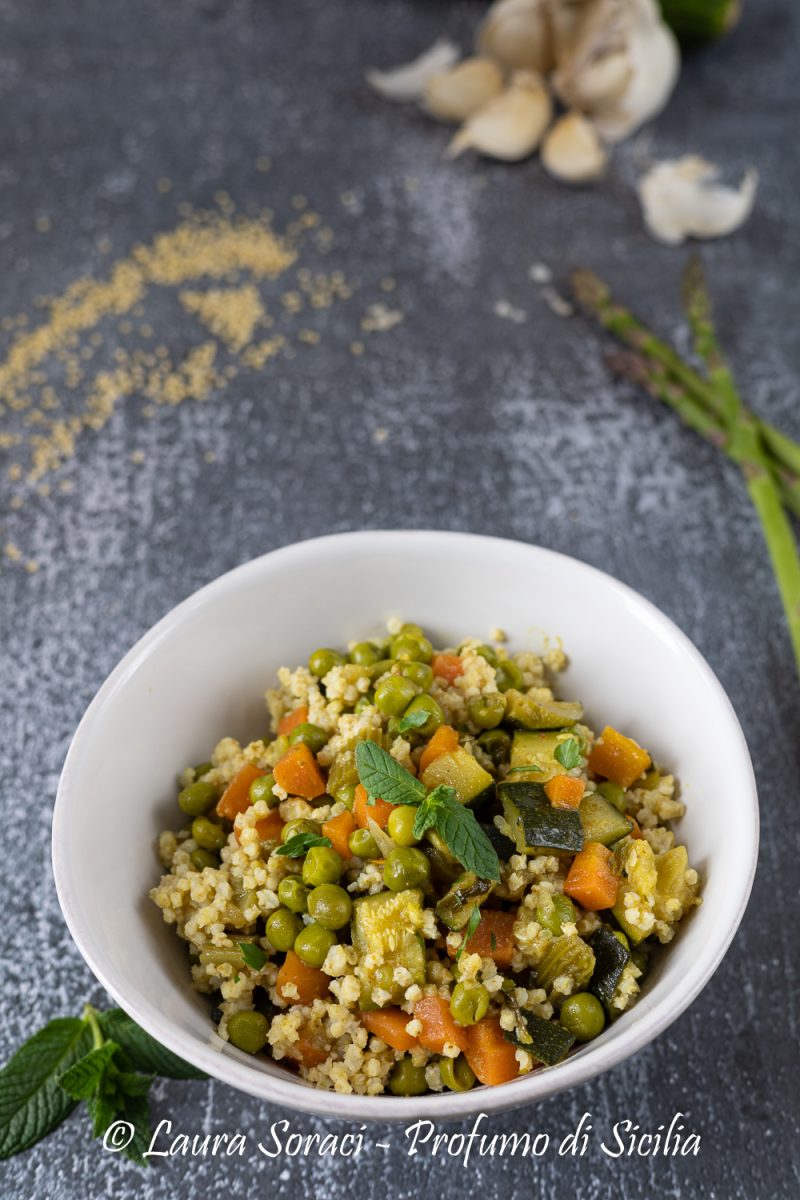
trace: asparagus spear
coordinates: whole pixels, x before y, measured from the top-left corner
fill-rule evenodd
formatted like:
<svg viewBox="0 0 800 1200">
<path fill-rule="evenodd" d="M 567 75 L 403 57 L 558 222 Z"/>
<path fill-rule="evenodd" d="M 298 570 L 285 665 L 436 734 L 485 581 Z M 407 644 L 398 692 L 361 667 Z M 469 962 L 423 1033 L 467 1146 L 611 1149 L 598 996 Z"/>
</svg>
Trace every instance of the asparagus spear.
<svg viewBox="0 0 800 1200">
<path fill-rule="evenodd" d="M 782 501 L 794 506 L 798 493 L 786 491 L 785 471 L 771 455 L 765 431 L 758 419 L 742 404 L 731 373 L 717 345 L 710 303 L 700 269 L 692 267 L 687 273 L 684 295 L 697 349 L 709 369 L 708 381 L 683 362 L 673 349 L 653 336 L 631 313 L 615 303 L 607 286 L 591 272 L 579 271 L 573 274 L 573 287 L 577 300 L 606 327 L 634 348 L 634 352 L 612 357 L 612 366 L 673 407 L 690 426 L 720 448 L 740 466 L 751 499 L 759 518 L 784 608 L 797 668 L 800 675 L 800 561 L 794 535 Z M 787 444 L 800 452 L 797 445 L 779 435 Z"/>
</svg>

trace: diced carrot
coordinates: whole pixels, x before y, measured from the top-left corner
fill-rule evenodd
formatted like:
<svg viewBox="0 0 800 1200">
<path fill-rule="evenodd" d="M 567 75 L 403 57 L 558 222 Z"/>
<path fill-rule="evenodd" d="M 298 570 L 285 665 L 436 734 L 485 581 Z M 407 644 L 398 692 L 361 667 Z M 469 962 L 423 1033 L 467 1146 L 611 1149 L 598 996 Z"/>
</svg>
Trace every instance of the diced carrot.
<svg viewBox="0 0 800 1200">
<path fill-rule="evenodd" d="M 426 1049 L 438 1053 L 442 1053 L 445 1043 L 451 1043 L 464 1050 L 467 1044 L 467 1029 L 457 1023 L 451 1014 L 448 1001 L 439 995 L 430 995 L 420 999 L 414 1006 L 414 1017 L 423 1025 L 418 1037 L 419 1044 Z"/>
<path fill-rule="evenodd" d="M 568 775 L 559 774 L 553 777 L 544 784 L 545 793 L 553 806 L 560 808 L 574 809 L 579 807 L 582 798 L 585 790 L 585 785 L 582 780 Z"/>
<path fill-rule="evenodd" d="M 631 818 L 633 823 L 633 827 L 630 833 L 630 837 L 633 839 L 643 839 L 644 837 L 638 822 L 635 818 Z"/>
<path fill-rule="evenodd" d="M 516 1058 L 514 1045 L 505 1038 L 498 1015 L 491 1015 L 484 1018 L 469 1028 L 465 1055 L 472 1070 L 481 1083 L 492 1086 L 503 1084 L 517 1078 L 519 1074 L 519 1065 Z"/>
<path fill-rule="evenodd" d="M 612 852 L 599 842 L 586 842 L 582 850 L 574 857 L 564 884 L 564 892 L 587 910 L 596 911 L 604 910 L 612 907 L 616 900 L 619 881 L 612 865 Z"/>
<path fill-rule="evenodd" d="M 216 806 L 217 815 L 232 822 L 238 814 L 245 811 L 250 806 L 249 790 L 252 782 L 268 772 L 250 763 L 244 765 L 226 788 Z"/>
<path fill-rule="evenodd" d="M 277 807 L 270 812 L 268 816 L 257 821 L 255 828 L 261 841 L 267 841 L 279 839 L 284 822 Z"/>
<path fill-rule="evenodd" d="M 514 951 L 514 930 L 515 918 L 514 914 L 498 910 L 482 909 L 479 924 L 465 946 L 465 952 L 478 954 L 482 957 L 491 957 L 498 966 L 508 967 L 511 963 Z M 448 944 L 448 954 L 454 958 L 460 947 L 451 949 Z"/>
<path fill-rule="evenodd" d="M 322 998 L 327 994 L 330 980 L 328 975 L 316 968 L 305 964 L 293 950 L 289 950 L 278 972 L 276 984 L 277 993 L 290 1004 L 311 1004 L 314 999 Z M 293 985 L 297 993 L 285 994 L 284 990 L 289 985 Z"/>
<path fill-rule="evenodd" d="M 651 755 L 633 740 L 620 733 L 610 726 L 606 726 L 592 748 L 588 760 L 590 770 L 624 788 L 630 787 L 651 765 Z"/>
<path fill-rule="evenodd" d="M 273 771 L 277 784 L 291 795 L 299 796 L 311 800 L 325 793 L 325 781 L 314 756 L 308 746 L 303 743 L 298 743 L 290 748 L 275 766 Z"/>
<path fill-rule="evenodd" d="M 434 733 L 423 750 L 419 763 L 419 770 L 420 774 L 437 758 L 446 753 L 452 752 L 458 748 L 459 740 L 457 731 L 448 725 L 442 725 Z"/>
<path fill-rule="evenodd" d="M 286 1051 L 286 1056 L 307 1069 L 321 1064 L 328 1056 L 330 1048 L 324 1047 L 313 1041 L 305 1028 L 301 1026 L 297 1038 Z"/>
<path fill-rule="evenodd" d="M 435 677 L 442 678 L 451 683 L 464 672 L 464 663 L 460 656 L 446 653 L 437 653 L 432 656 L 431 665 Z"/>
<path fill-rule="evenodd" d="M 322 825 L 322 833 L 330 839 L 333 847 L 340 855 L 344 859 L 352 857 L 348 842 L 349 837 L 355 828 L 355 819 L 350 811 L 345 810 L 337 816 L 326 821 Z"/>
<path fill-rule="evenodd" d="M 375 799 L 374 805 L 368 804 L 368 794 L 363 785 L 358 784 L 355 791 L 353 814 L 356 824 L 361 828 L 367 828 L 367 823 L 370 818 L 376 822 L 380 828 L 385 829 L 390 815 L 396 806 L 389 803 L 379 798 Z"/>
<path fill-rule="evenodd" d="M 308 706 L 301 705 L 283 717 L 280 721 L 278 727 L 278 735 L 287 735 L 293 731 L 297 725 L 308 722 L 309 710 Z"/>
<path fill-rule="evenodd" d="M 417 1038 L 406 1031 L 406 1026 L 412 1018 L 409 1014 L 398 1008 L 385 1008 L 363 1013 L 361 1019 L 367 1030 L 379 1038 L 392 1048 L 403 1053 L 419 1046 Z"/>
</svg>

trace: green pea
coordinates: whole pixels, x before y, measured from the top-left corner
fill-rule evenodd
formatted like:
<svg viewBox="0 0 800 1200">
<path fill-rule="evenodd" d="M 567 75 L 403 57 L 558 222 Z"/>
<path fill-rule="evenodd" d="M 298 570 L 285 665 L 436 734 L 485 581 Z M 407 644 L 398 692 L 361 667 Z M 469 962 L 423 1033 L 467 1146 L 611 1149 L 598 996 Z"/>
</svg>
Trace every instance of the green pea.
<svg viewBox="0 0 800 1200">
<path fill-rule="evenodd" d="M 485 645 L 477 646 L 475 653 L 486 660 L 492 666 L 497 667 L 498 663 L 498 657 L 496 651 L 491 646 Z"/>
<path fill-rule="evenodd" d="M 619 785 L 610 781 L 605 781 L 598 784 L 596 790 L 610 803 L 620 811 L 624 811 L 626 800 L 626 794 L 624 789 Z"/>
<path fill-rule="evenodd" d="M 580 1042 L 586 1042 L 598 1036 L 605 1026 L 605 1014 L 601 1002 L 591 993 L 576 993 L 563 1002 L 559 1016 L 560 1024 Z"/>
<path fill-rule="evenodd" d="M 316 724 L 304 722 L 297 725 L 289 735 L 289 744 L 294 745 L 300 743 L 304 744 L 311 750 L 312 754 L 316 754 L 324 747 L 328 740 L 328 734 Z"/>
<path fill-rule="evenodd" d="M 313 675 L 322 680 L 334 666 L 343 665 L 346 661 L 345 657 L 334 649 L 322 648 L 314 651 L 310 656 L 308 662 L 308 668 Z"/>
<path fill-rule="evenodd" d="M 206 781 L 197 781 L 182 789 L 178 797 L 178 803 L 182 811 L 186 814 L 193 817 L 202 816 L 208 812 L 215 803 L 219 794 L 216 786 Z"/>
<path fill-rule="evenodd" d="M 201 848 L 198 848 L 190 853 L 190 860 L 193 866 L 198 870 L 202 870 L 207 867 L 214 868 L 218 867 L 220 861 L 218 856 L 209 850 Z"/>
<path fill-rule="evenodd" d="M 314 846 L 309 849 L 303 862 L 302 875 L 303 882 L 310 887 L 316 887 L 323 884 L 337 882 L 342 873 L 343 867 L 341 856 L 333 848 L 321 846 Z"/>
<path fill-rule="evenodd" d="M 499 691 L 504 693 L 512 688 L 519 689 L 522 685 L 523 680 L 522 671 L 516 663 L 509 659 L 500 661 L 496 669 L 496 683 Z"/>
<path fill-rule="evenodd" d="M 410 1057 L 404 1056 L 393 1067 L 388 1078 L 388 1086 L 391 1093 L 398 1096 L 416 1096 L 424 1094 L 428 1090 L 424 1066 L 415 1066 Z"/>
<path fill-rule="evenodd" d="M 488 1011 L 490 1002 L 489 992 L 483 985 L 473 982 L 461 982 L 456 984 L 450 999 L 450 1012 L 456 1022 L 463 1026 L 474 1025 L 484 1017 Z"/>
<path fill-rule="evenodd" d="M 297 937 L 294 943 L 294 951 L 304 963 L 317 968 L 321 968 L 331 947 L 336 944 L 337 939 L 334 933 L 318 924 L 311 924 L 304 927 Z"/>
<path fill-rule="evenodd" d="M 502 722 L 506 709 L 506 702 L 502 693 L 491 693 L 472 698 L 468 703 L 467 708 L 469 717 L 478 728 L 486 730 L 493 729 Z"/>
<path fill-rule="evenodd" d="M 374 706 L 375 702 L 375 697 L 374 692 L 371 690 L 359 697 L 354 707 L 354 710 L 357 714 L 369 707 Z"/>
<path fill-rule="evenodd" d="M 209 772 L 213 767 L 212 761 L 207 761 L 202 763 L 198 764 L 193 767 L 194 780 L 197 781 Z"/>
<path fill-rule="evenodd" d="M 269 1021 L 264 1014 L 254 1011 L 241 1011 L 231 1015 L 227 1022 L 227 1034 L 232 1045 L 248 1054 L 256 1054 L 264 1048 L 268 1041 Z"/>
<path fill-rule="evenodd" d="M 191 831 L 192 837 L 200 848 L 207 850 L 216 851 L 220 850 L 227 842 L 227 835 L 221 825 L 214 822 L 205 817 L 198 817 L 192 822 Z"/>
<path fill-rule="evenodd" d="M 380 850 L 372 834 L 365 828 L 354 829 L 348 839 L 349 849 L 353 855 L 365 859 L 377 858 L 381 856 Z"/>
<path fill-rule="evenodd" d="M 424 631 L 420 625 L 413 623 L 407 622 L 402 624 L 399 631 L 399 635 L 408 635 L 416 638 L 420 638 L 424 636 Z"/>
<path fill-rule="evenodd" d="M 266 934 L 274 949 L 280 952 L 285 952 L 292 948 L 297 937 L 304 927 L 300 917 L 286 908 L 279 908 L 271 913 L 265 924 Z"/>
<path fill-rule="evenodd" d="M 400 847 L 391 851 L 386 859 L 383 872 L 383 880 L 386 887 L 393 891 L 397 892 L 420 886 L 426 882 L 430 873 L 430 865 L 426 856 L 419 850 L 409 847 Z"/>
<path fill-rule="evenodd" d="M 417 813 L 417 807 L 412 805 L 401 805 L 393 809 L 389 816 L 387 826 L 387 832 L 397 846 L 408 847 L 416 845 L 420 839 L 414 836 L 413 829 Z"/>
<path fill-rule="evenodd" d="M 399 716 L 407 707 L 416 694 L 416 690 L 412 682 L 399 675 L 390 675 L 378 683 L 375 689 L 375 703 L 380 712 L 387 716 Z"/>
<path fill-rule="evenodd" d="M 410 634 L 401 634 L 391 640 L 390 647 L 391 658 L 401 661 L 413 661 L 430 663 L 433 655 L 433 647 L 426 637 Z"/>
<path fill-rule="evenodd" d="M 656 769 L 648 770 L 644 778 L 637 786 L 649 791 L 655 790 L 659 787 L 661 779 L 661 773 Z"/>
<path fill-rule="evenodd" d="M 426 720 L 423 725 L 414 727 L 414 732 L 418 733 L 425 737 L 430 737 L 444 722 L 444 712 L 436 700 L 430 695 L 424 694 L 415 697 L 404 711 L 403 717 L 419 712 L 426 714 Z"/>
<path fill-rule="evenodd" d="M 337 791 L 335 797 L 336 801 L 343 804 L 350 812 L 354 808 L 356 784 L 343 784 Z"/>
<path fill-rule="evenodd" d="M 308 911 L 313 920 L 326 929 L 335 930 L 341 929 L 349 923 L 352 913 L 352 901 L 350 896 L 344 888 L 332 883 L 327 883 L 314 888 L 308 896 Z"/>
<path fill-rule="evenodd" d="M 279 798 L 274 794 L 274 789 L 276 782 L 274 775 L 270 773 L 254 779 L 250 785 L 249 792 L 249 797 L 251 804 L 263 801 L 267 803 L 270 808 L 276 807 L 280 802 Z"/>
<path fill-rule="evenodd" d="M 423 691 L 427 692 L 433 684 L 433 670 L 427 663 L 411 661 L 400 663 L 399 675 L 409 680 Z"/>
<path fill-rule="evenodd" d="M 309 890 L 296 875 L 290 875 L 281 880 L 277 892 L 279 900 L 292 913 L 302 913 L 307 911 L 307 903 Z"/>
<path fill-rule="evenodd" d="M 442 1080 L 446 1087 L 453 1091 L 460 1092 L 470 1090 L 476 1081 L 476 1077 L 463 1054 L 454 1059 L 443 1057 L 439 1060 L 439 1067 Z"/>
<path fill-rule="evenodd" d="M 315 822 L 305 819 L 295 819 L 285 823 L 281 831 L 281 840 L 284 844 L 293 837 L 301 833 L 305 833 L 320 834 L 320 826 Z"/>
<path fill-rule="evenodd" d="M 507 732 L 501 729 L 493 729 L 481 733 L 478 738 L 478 743 L 484 751 L 496 765 L 508 760 L 511 749 L 511 737 Z"/>
<path fill-rule="evenodd" d="M 537 905 L 535 912 L 537 922 L 556 936 L 560 935 L 562 931 L 562 925 L 576 920 L 576 910 L 568 897 L 560 893 L 548 897 L 548 902 L 544 900 Z"/>
<path fill-rule="evenodd" d="M 365 672 L 372 681 L 378 679 L 383 675 L 390 671 L 396 665 L 392 659 L 385 657 L 380 659 L 375 663 L 365 668 Z"/>
<path fill-rule="evenodd" d="M 381 649 L 372 642 L 361 642 L 354 646 L 350 652 L 349 656 L 352 663 L 360 665 L 370 665 L 378 661 L 381 656 Z"/>
</svg>

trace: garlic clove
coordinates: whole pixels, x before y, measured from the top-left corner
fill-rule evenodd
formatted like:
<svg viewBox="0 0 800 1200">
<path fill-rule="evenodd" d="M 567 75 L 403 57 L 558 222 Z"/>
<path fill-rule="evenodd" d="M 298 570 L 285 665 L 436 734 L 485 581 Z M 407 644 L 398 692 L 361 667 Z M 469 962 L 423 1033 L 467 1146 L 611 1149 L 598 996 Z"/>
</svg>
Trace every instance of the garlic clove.
<svg viewBox="0 0 800 1200">
<path fill-rule="evenodd" d="M 712 238 L 724 236 L 734 231 L 746 220 L 752 211 L 758 182 L 758 173 L 753 169 L 748 170 L 737 189 L 717 183 L 719 171 L 716 166 L 699 156 L 690 155 L 676 160 L 665 160 L 655 164 L 637 184 L 646 227 L 656 239 L 670 245 L 680 245 L 687 237 Z"/>
<path fill-rule="evenodd" d="M 547 88 L 535 74 L 528 72 L 516 72 L 507 88 L 484 105 L 467 120 L 452 140 L 446 152 L 449 157 L 455 157 L 470 147 L 489 157 L 506 161 L 517 161 L 527 157 L 535 150 L 552 118 L 552 102 Z"/>
<path fill-rule="evenodd" d="M 427 80 L 451 68 L 459 58 L 459 50 L 456 45 L 441 38 L 432 46 L 411 62 L 386 71 L 382 71 L 372 68 L 366 71 L 366 78 L 370 85 L 385 98 L 398 101 L 421 100 Z"/>
<path fill-rule="evenodd" d="M 617 141 L 626 137 L 660 112 L 666 105 L 676 84 L 680 70 L 680 53 L 677 40 L 671 30 L 661 19 L 654 0 L 635 0 L 636 14 L 632 22 L 627 40 L 627 50 L 631 71 L 630 82 L 613 107 L 598 111 L 596 115 L 599 132 L 606 140 Z"/>
<path fill-rule="evenodd" d="M 427 81 L 424 90 L 423 101 L 425 109 L 433 116 L 445 121 L 463 122 L 483 105 L 503 90 L 504 78 L 501 68 L 491 59 L 471 56 L 448 70 L 436 75 Z"/>
<path fill-rule="evenodd" d="M 578 184 L 594 180 L 602 174 L 607 162 L 607 153 L 592 123 L 579 112 L 571 112 L 558 119 L 545 136 L 541 153 L 542 163 L 550 174 L 565 182 Z"/>
<path fill-rule="evenodd" d="M 546 74 L 552 67 L 552 51 L 547 8 L 548 0 L 498 0 L 489 9 L 478 31 L 476 43 L 479 53 L 493 58 L 508 70 L 530 68 Z"/>
<path fill-rule="evenodd" d="M 624 50 L 609 53 L 584 67 L 577 75 L 570 79 L 566 87 L 562 87 L 562 77 L 558 75 L 554 78 L 554 87 L 562 102 L 588 112 L 596 112 L 615 105 L 619 101 L 632 81 L 633 71 L 629 56 Z"/>
</svg>

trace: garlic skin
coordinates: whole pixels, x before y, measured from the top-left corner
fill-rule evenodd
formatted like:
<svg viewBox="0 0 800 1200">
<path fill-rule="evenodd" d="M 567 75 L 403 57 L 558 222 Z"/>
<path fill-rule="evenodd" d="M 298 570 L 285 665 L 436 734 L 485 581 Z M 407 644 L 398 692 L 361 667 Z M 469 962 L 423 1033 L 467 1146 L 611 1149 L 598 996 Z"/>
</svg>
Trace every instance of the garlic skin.
<svg viewBox="0 0 800 1200">
<path fill-rule="evenodd" d="M 534 72 L 520 71 L 514 74 L 508 87 L 475 112 L 465 123 L 452 140 L 445 153 L 452 158 L 471 148 L 489 157 L 505 161 L 518 161 L 527 157 L 535 150 L 552 119 L 552 103 L 549 92 L 539 77 Z"/>
<path fill-rule="evenodd" d="M 439 39 L 436 43 L 411 62 L 386 71 L 371 68 L 366 71 L 366 79 L 372 88 L 387 99 L 403 102 L 421 100 L 427 83 L 431 78 L 448 70 L 458 61 L 460 51 L 455 44 L 444 39 Z"/>
<path fill-rule="evenodd" d="M 704 238 L 722 237 L 734 231 L 749 217 L 753 207 L 759 177 L 755 169 L 748 170 L 737 189 L 717 183 L 719 168 L 698 155 L 689 155 L 676 160 L 664 160 L 655 164 L 640 180 L 637 186 L 647 229 L 656 239 L 668 245 L 681 245 L 687 237 Z"/>
<path fill-rule="evenodd" d="M 553 60 L 548 9 L 550 0 L 497 0 L 489 9 L 478 31 L 476 45 L 479 54 L 493 58 L 507 70 L 531 69 L 544 74 L 552 68 Z"/>
<path fill-rule="evenodd" d="M 664 108 L 676 84 L 680 68 L 680 54 L 676 38 L 662 19 L 656 0 L 585 0 L 580 16 L 561 50 L 553 82 L 556 93 L 565 105 L 579 109 L 591 116 L 604 139 L 614 142 L 624 139 Z"/>
<path fill-rule="evenodd" d="M 464 60 L 447 71 L 437 74 L 427 81 L 423 95 L 423 104 L 426 111 L 440 120 L 461 123 L 504 89 L 504 77 L 501 69 L 491 58 L 473 57 Z"/>
<path fill-rule="evenodd" d="M 606 167 L 608 156 L 593 124 L 579 112 L 571 112 L 558 119 L 545 136 L 541 152 L 542 163 L 547 171 L 559 180 L 573 184 L 588 183 L 602 175 Z"/>
</svg>

